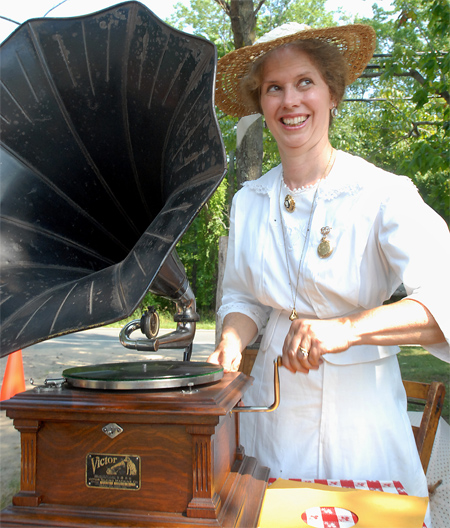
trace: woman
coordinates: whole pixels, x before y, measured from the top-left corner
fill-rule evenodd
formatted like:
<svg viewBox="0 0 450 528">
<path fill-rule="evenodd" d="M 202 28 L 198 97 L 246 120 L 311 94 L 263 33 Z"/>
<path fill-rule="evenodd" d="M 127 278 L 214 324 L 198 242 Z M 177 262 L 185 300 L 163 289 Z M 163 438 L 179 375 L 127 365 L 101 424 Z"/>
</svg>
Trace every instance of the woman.
<svg viewBox="0 0 450 528">
<path fill-rule="evenodd" d="M 241 441 L 247 453 L 271 468 L 271 477 L 400 480 L 409 494 L 427 496 L 427 488 L 406 410 L 406 399 L 396 356 L 399 344 L 417 343 L 449 362 L 449 318 L 444 306 L 449 297 L 448 270 L 450 247 L 447 225 L 422 200 L 409 179 L 386 172 L 351 154 L 335 151 L 329 142 L 328 129 L 346 88 L 364 70 L 375 48 L 375 34 L 369 26 L 356 25 L 318 30 L 298 29 L 293 33 L 235 51 L 218 61 L 217 105 L 235 117 L 261 112 L 280 149 L 281 164 L 256 181 L 248 182 L 234 197 L 222 304 L 223 330 L 219 345 L 208 361 L 221 364 L 226 371 L 237 371 L 243 349 L 265 330 L 253 371 L 254 383 L 245 396 L 245 405 L 271 404 L 273 379 L 273 359 L 282 353 L 281 406 L 274 412 L 241 414 Z M 393 304 L 382 305 L 403 282 L 409 296 Z"/>
</svg>

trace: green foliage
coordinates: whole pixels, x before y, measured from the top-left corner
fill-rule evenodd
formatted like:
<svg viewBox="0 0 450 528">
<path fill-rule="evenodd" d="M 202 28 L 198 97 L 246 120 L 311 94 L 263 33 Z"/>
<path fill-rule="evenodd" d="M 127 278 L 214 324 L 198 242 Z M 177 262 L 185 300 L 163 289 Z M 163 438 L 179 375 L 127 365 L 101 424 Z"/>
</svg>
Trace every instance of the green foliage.
<svg viewBox="0 0 450 528">
<path fill-rule="evenodd" d="M 181 3 L 175 5 L 175 13 L 167 21 L 171 26 L 183 31 L 190 27 L 193 31 L 193 34 L 207 39 L 213 42 L 217 47 L 219 57 L 234 49 L 233 42 L 233 36 L 230 23 L 230 19 L 214 0 L 190 0 L 190 8 L 188 8 Z"/>
<path fill-rule="evenodd" d="M 450 365 L 433 356 L 422 347 L 412 346 L 402 346 L 398 357 L 401 373 L 404 380 L 430 383 L 433 381 L 443 382 L 446 388 L 446 392 L 441 416 L 450 424 Z"/>
<path fill-rule="evenodd" d="M 392 16 L 378 9 L 373 21 L 365 21 L 377 28 L 379 51 L 387 55 L 376 59 L 381 76 L 377 79 L 360 79 L 348 89 L 347 96 L 349 100 L 366 99 L 363 103 L 350 102 L 346 104 L 332 134 L 335 146 L 358 154 L 378 165 L 395 173 L 409 176 L 417 186 L 425 201 L 449 222 L 450 201 L 449 194 L 449 161 L 448 148 L 450 121 L 448 67 L 450 61 L 448 32 L 441 29 L 449 22 L 450 10 L 448 2 L 441 0 L 394 0 Z"/>
<path fill-rule="evenodd" d="M 224 180 L 211 198 L 196 218 L 178 245 L 177 251 L 186 269 L 187 275 L 196 298 L 198 310 L 207 312 L 213 310 L 215 306 L 215 297 L 217 282 L 218 252 L 219 238 L 227 233 L 227 225 L 225 221 L 225 209 L 227 192 L 227 180 Z"/>
<path fill-rule="evenodd" d="M 256 30 L 257 38 L 263 35 L 282 24 L 293 21 L 300 23 L 306 24 L 312 27 L 323 27 L 333 25 L 333 15 L 325 9 L 326 0 L 267 0 L 260 11 L 258 17 L 258 22 Z"/>
</svg>

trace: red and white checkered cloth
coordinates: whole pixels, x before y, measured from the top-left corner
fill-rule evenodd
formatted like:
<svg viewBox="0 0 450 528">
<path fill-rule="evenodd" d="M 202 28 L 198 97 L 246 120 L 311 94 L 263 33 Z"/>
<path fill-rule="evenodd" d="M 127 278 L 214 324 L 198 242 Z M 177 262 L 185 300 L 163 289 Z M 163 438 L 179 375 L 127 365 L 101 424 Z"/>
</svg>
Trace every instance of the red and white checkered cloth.
<svg viewBox="0 0 450 528">
<path fill-rule="evenodd" d="M 301 482 L 321 484 L 330 486 L 346 488 L 388 492 L 393 494 L 408 495 L 399 481 L 383 481 L 361 480 L 349 480 L 315 479 L 289 479 L 289 480 Z M 271 478 L 269 481 L 269 485 L 273 483 L 277 479 Z"/>
<path fill-rule="evenodd" d="M 344 509 L 331 507 L 316 507 L 309 509 L 302 514 L 302 520 L 311 527 L 318 528 L 350 528 L 355 525 L 358 519 L 356 515 Z M 349 480 L 302 479 L 289 479 L 300 482 L 320 484 L 337 487 L 375 491 L 379 491 L 402 495 L 408 495 L 399 481 Z M 277 480 L 272 477 L 269 481 L 269 485 Z M 424 522 L 423 528 L 427 528 Z"/>
</svg>

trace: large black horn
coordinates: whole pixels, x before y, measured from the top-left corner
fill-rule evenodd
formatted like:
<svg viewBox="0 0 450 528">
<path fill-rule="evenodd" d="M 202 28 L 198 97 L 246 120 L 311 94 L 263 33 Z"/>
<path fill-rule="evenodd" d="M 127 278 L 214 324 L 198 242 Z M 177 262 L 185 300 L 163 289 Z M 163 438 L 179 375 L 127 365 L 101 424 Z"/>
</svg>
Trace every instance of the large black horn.
<svg viewBox="0 0 450 528">
<path fill-rule="evenodd" d="M 216 50 L 210 42 L 175 30 L 161 21 L 141 3 L 127 2 L 88 16 L 65 19 L 34 19 L 20 26 L 1 46 L 1 306 L 1 356 L 48 338 L 117 321 L 131 315 L 157 276 L 162 266 L 189 225 L 219 184 L 225 172 L 225 153 L 213 106 Z"/>
</svg>

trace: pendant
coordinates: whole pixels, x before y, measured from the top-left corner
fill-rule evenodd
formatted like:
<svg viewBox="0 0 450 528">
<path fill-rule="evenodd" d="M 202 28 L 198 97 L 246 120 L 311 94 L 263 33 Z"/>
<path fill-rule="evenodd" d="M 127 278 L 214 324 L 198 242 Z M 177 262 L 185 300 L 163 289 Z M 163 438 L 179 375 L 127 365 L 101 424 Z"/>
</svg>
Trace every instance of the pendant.
<svg viewBox="0 0 450 528">
<path fill-rule="evenodd" d="M 298 319 L 298 315 L 296 310 L 294 309 L 296 308 L 293 308 L 291 313 L 289 317 L 289 320 L 294 321 L 296 319 Z"/>
<path fill-rule="evenodd" d="M 331 227 L 326 226 L 321 228 L 322 238 L 318 246 L 317 251 L 319 257 L 323 259 L 329 257 L 332 253 L 334 249 L 331 244 L 331 241 L 327 239 L 327 235 L 331 232 Z"/>
<path fill-rule="evenodd" d="M 284 205 L 287 211 L 291 213 L 294 212 L 295 208 L 295 201 L 294 199 L 291 195 L 287 194 L 284 200 Z"/>
</svg>

